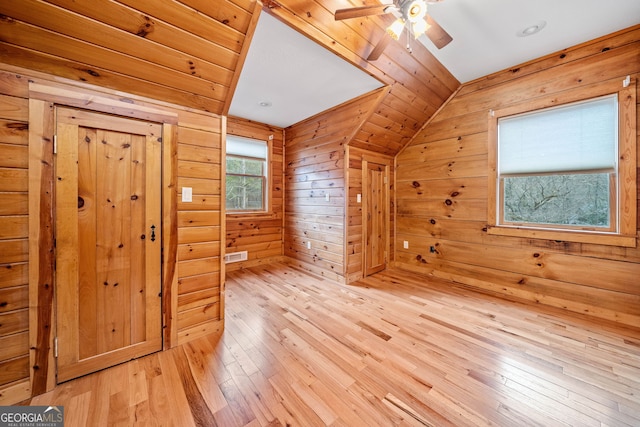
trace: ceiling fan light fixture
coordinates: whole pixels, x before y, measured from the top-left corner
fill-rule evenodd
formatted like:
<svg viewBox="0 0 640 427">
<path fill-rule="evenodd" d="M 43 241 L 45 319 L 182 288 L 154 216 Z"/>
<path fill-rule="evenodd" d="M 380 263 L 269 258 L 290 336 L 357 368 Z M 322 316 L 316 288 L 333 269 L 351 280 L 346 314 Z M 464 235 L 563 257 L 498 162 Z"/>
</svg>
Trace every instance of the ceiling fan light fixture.
<svg viewBox="0 0 640 427">
<path fill-rule="evenodd" d="M 417 21 L 413 23 L 412 27 L 412 31 L 414 35 L 415 39 L 417 39 L 421 36 L 426 33 L 430 26 L 429 25 L 426 21 L 427 20 L 422 19 Z"/>
<path fill-rule="evenodd" d="M 403 9 L 403 14 L 405 18 L 410 22 L 415 23 L 421 20 L 423 20 L 427 12 L 427 6 L 424 0 L 413 0 L 406 5 Z"/>
<path fill-rule="evenodd" d="M 397 18 L 387 29 L 387 32 L 393 39 L 398 40 L 403 29 L 405 25 L 405 21 L 401 18 Z"/>
</svg>

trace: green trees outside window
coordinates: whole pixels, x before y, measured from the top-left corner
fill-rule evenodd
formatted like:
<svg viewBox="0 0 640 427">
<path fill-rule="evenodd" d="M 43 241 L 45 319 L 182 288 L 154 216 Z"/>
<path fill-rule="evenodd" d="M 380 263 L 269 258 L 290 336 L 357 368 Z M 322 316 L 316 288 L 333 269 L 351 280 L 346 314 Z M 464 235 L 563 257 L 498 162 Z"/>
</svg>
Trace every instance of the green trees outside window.
<svg viewBox="0 0 640 427">
<path fill-rule="evenodd" d="M 265 180 L 264 165 L 265 161 L 261 159 L 246 158 L 227 155 L 226 162 L 227 173 L 226 178 L 226 205 L 228 210 L 245 210 L 252 211 L 264 209 L 264 194 Z"/>
</svg>

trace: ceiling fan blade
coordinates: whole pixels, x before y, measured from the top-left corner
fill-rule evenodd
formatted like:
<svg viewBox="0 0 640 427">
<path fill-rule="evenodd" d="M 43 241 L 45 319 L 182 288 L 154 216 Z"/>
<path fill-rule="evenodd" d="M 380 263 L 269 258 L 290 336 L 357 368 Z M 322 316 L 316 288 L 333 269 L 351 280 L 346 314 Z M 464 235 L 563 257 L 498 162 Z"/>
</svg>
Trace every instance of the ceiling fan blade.
<svg viewBox="0 0 640 427">
<path fill-rule="evenodd" d="M 378 42 L 367 58 L 367 61 L 374 61 L 378 59 L 389 43 L 392 39 L 391 37 L 386 34 L 383 35 L 383 36 Z"/>
<path fill-rule="evenodd" d="M 439 50 L 448 44 L 453 40 L 451 36 L 428 14 L 426 17 L 427 24 L 430 26 L 427 30 L 425 34 L 434 44 Z"/>
<path fill-rule="evenodd" d="M 385 14 L 391 12 L 391 8 L 395 8 L 395 6 L 386 4 L 388 5 L 374 5 L 358 7 L 343 9 L 336 10 L 334 14 L 335 20 L 341 20 L 360 17 Z"/>
</svg>

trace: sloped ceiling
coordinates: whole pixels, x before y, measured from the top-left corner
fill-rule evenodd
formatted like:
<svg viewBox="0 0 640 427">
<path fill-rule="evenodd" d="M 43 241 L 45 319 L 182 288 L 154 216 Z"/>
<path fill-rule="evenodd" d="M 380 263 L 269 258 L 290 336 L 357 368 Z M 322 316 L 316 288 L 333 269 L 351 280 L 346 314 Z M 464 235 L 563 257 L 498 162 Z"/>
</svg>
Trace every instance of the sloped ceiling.
<svg viewBox="0 0 640 427">
<path fill-rule="evenodd" d="M 447 0 L 433 6 L 430 12 L 455 40 L 441 51 L 437 51 L 426 41 L 412 43 L 412 55 L 406 50 L 403 43 L 391 42 L 378 61 L 368 63 L 365 59 L 394 17 L 389 15 L 335 22 L 333 10 L 363 3 L 344 0 L 264 0 L 264 5 L 253 0 L 1 0 L 0 5 L 0 61 L 22 67 L 227 116 L 236 92 L 239 98 L 232 111 L 242 111 L 241 103 L 257 101 L 241 99 L 246 84 L 241 76 L 243 65 L 252 66 L 247 73 L 256 72 L 262 84 L 255 86 L 256 78 L 249 78 L 254 94 L 261 87 L 291 88 L 288 94 L 298 95 L 295 84 L 313 86 L 318 80 L 309 73 L 298 73 L 298 78 L 288 76 L 284 83 L 252 63 L 250 47 L 261 11 L 265 11 L 359 69 L 364 80 L 374 78 L 384 85 L 376 107 L 354 137 L 354 145 L 390 155 L 395 154 L 436 111 L 459 86 L 460 82 L 552 51 L 637 23 L 639 17 L 637 0 L 618 0 L 611 5 L 591 0 L 542 0 L 535 2 L 507 0 Z M 546 28 L 526 41 L 516 40 L 520 44 L 505 48 L 500 42 L 522 26 L 541 19 L 548 21 Z M 273 110 L 279 117 L 259 119 L 284 125 L 299 118 Z M 299 101 L 283 100 L 295 110 L 302 110 Z M 547 51 L 535 50 L 542 44 Z M 257 102 L 270 100 L 258 97 Z M 309 96 L 304 102 L 313 103 Z"/>
<path fill-rule="evenodd" d="M 600 0 L 538 0 L 534 1 L 512 0 L 446 0 L 429 6 L 429 12 L 453 37 L 453 42 L 441 50 L 436 49 L 425 36 L 419 39 L 461 82 L 467 82 L 597 38 L 640 23 L 640 0 L 616 0 L 612 2 L 604 2 Z M 520 33 L 526 28 L 543 23 L 544 27 L 539 33 L 524 37 Z"/>
<path fill-rule="evenodd" d="M 256 31 L 252 39 L 248 54 L 240 74 L 240 78 L 231 103 L 229 115 L 284 128 L 381 87 L 383 83 L 294 30 L 267 13 L 261 13 Z"/>
</svg>

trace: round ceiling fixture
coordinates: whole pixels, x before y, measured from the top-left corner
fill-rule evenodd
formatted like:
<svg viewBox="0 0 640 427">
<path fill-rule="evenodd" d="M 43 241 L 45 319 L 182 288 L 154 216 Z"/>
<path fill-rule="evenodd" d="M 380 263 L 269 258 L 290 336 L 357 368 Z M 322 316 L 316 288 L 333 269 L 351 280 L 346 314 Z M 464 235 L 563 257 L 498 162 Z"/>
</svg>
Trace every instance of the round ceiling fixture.
<svg viewBox="0 0 640 427">
<path fill-rule="evenodd" d="M 269 101 L 261 101 L 260 103 L 259 101 L 259 106 L 262 107 L 267 108 L 272 106 L 272 103 Z"/>
<path fill-rule="evenodd" d="M 519 31 L 515 34 L 519 37 L 525 37 L 530 36 L 539 32 L 546 26 L 546 21 L 542 20 Z"/>
<path fill-rule="evenodd" d="M 427 11 L 427 7 L 426 3 L 422 0 L 413 0 L 413 1 L 406 3 L 402 9 L 402 12 L 405 19 L 413 23 L 419 20 L 424 19 Z"/>
</svg>

